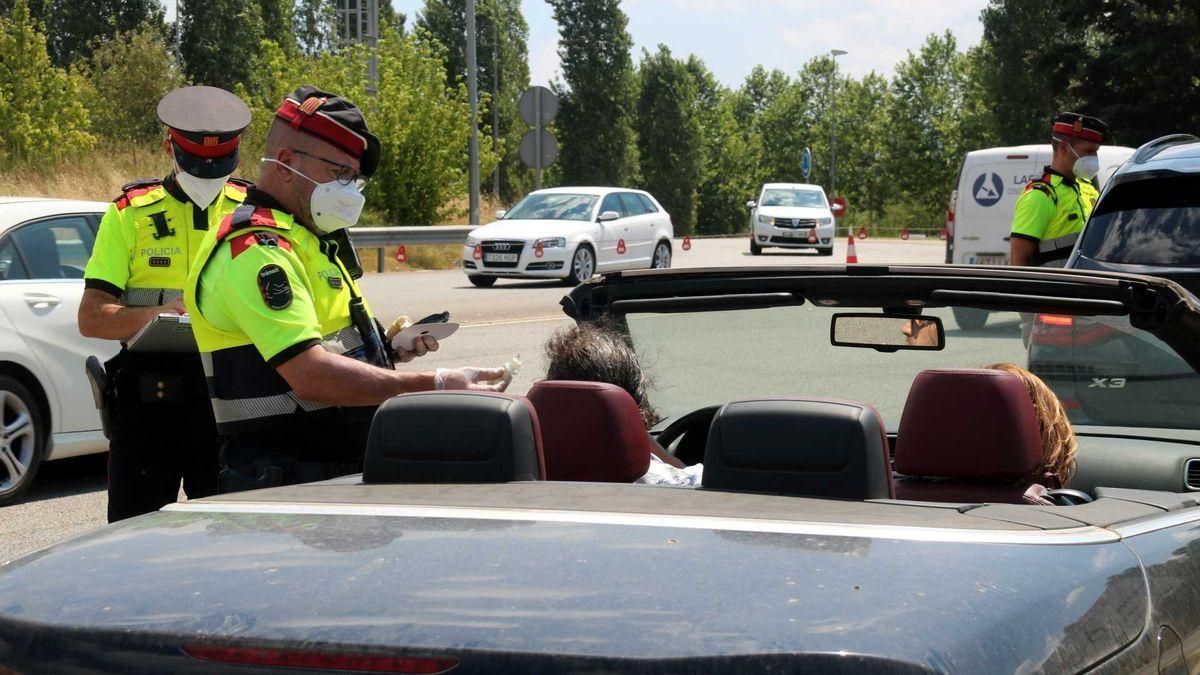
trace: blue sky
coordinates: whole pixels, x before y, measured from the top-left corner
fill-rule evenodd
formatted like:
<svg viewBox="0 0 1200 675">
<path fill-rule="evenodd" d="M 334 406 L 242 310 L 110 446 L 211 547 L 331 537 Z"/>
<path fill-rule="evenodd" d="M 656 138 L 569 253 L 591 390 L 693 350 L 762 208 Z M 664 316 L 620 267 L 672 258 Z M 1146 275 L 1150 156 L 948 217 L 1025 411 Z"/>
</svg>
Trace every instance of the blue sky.
<svg viewBox="0 0 1200 675">
<path fill-rule="evenodd" d="M 908 50 L 917 50 L 929 33 L 951 29 L 961 49 L 978 44 L 983 30 L 978 17 L 987 0 L 850 0 L 842 3 L 823 0 L 624 0 L 623 7 L 629 18 L 629 31 L 635 43 L 635 61 L 640 58 L 642 49 L 653 50 L 661 42 L 679 56 L 697 54 L 724 84 L 738 86 L 756 63 L 794 73 L 808 60 L 835 48 L 849 53 L 839 58 L 839 68 L 857 77 L 873 70 L 889 76 Z M 546 84 L 558 73 L 557 28 L 545 0 L 522 0 L 522 8 L 530 28 L 529 50 L 532 84 Z M 392 0 L 394 7 L 414 19 L 423 5 L 423 0 Z M 174 0 L 166 0 L 169 16 L 174 14 Z"/>
</svg>

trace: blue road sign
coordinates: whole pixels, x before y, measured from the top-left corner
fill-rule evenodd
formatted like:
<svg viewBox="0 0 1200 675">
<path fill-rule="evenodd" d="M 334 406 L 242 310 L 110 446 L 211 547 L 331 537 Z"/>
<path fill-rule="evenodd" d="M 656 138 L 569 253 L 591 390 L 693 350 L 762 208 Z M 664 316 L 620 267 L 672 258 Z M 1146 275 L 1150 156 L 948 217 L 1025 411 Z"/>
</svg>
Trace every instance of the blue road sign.
<svg viewBox="0 0 1200 675">
<path fill-rule="evenodd" d="M 805 147 L 802 157 L 801 164 L 802 174 L 806 181 L 811 173 L 812 163 L 812 156 L 809 148 Z"/>
</svg>

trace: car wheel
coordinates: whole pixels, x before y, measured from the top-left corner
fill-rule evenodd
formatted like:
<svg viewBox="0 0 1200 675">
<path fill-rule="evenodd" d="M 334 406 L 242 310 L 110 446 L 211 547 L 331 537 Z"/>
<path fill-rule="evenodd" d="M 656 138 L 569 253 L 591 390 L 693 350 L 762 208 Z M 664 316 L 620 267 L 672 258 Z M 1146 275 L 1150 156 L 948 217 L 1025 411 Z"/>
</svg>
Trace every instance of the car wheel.
<svg viewBox="0 0 1200 675">
<path fill-rule="evenodd" d="M 665 241 L 660 241 L 656 246 L 652 260 L 651 269 L 667 269 L 671 267 L 671 259 L 672 253 L 670 245 Z"/>
<path fill-rule="evenodd" d="M 30 488 L 44 455 L 45 437 L 42 412 L 35 397 L 24 384 L 12 377 L 0 375 L 0 505 L 10 504 L 18 500 Z"/>
<path fill-rule="evenodd" d="M 762 247 L 756 243 L 752 235 L 750 242 L 750 251 L 751 255 L 761 255 L 762 251 Z"/>
<path fill-rule="evenodd" d="M 985 325 L 988 315 L 988 311 L 973 308 L 953 307 L 952 311 L 956 322 L 961 329 L 968 330 L 976 330 L 981 328 Z"/>
<path fill-rule="evenodd" d="M 831 246 L 827 248 L 817 248 L 818 255 L 823 256 L 832 256 L 835 249 Z"/>
<path fill-rule="evenodd" d="M 573 255 L 568 275 L 564 281 L 567 285 L 574 286 L 588 281 L 595 275 L 596 267 L 595 255 L 592 248 L 586 244 L 580 244 Z"/>
<path fill-rule="evenodd" d="M 468 275 L 469 280 L 475 287 L 491 287 L 496 283 L 497 277 L 482 275 Z"/>
</svg>

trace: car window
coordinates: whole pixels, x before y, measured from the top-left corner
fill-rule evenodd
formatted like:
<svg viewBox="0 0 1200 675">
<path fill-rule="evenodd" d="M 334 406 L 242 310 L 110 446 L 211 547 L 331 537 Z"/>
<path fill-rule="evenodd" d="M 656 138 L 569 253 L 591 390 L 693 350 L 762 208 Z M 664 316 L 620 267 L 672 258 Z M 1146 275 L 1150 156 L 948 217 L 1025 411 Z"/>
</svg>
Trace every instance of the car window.
<svg viewBox="0 0 1200 675">
<path fill-rule="evenodd" d="M 24 265 L 17 253 L 15 242 L 12 237 L 7 237 L 0 246 L 0 280 L 17 280 L 28 279 L 28 274 Z"/>
<path fill-rule="evenodd" d="M 529 194 L 504 215 L 504 220 L 567 220 L 586 221 L 591 219 L 593 207 L 597 200 L 597 196 L 589 195 L 558 193 Z"/>
<path fill-rule="evenodd" d="M 642 215 L 646 213 L 644 206 L 634 193 L 619 193 L 620 199 L 624 208 L 624 212 L 630 216 Z"/>
<path fill-rule="evenodd" d="M 1087 225 L 1080 247 L 1080 254 L 1095 260 L 1114 263 L 1167 266 L 1200 266 L 1200 174 L 1175 177 L 1160 177 L 1130 182 L 1114 186 L 1098 204 Z"/>
<path fill-rule="evenodd" d="M 809 189 L 766 189 L 759 204 L 763 206 L 796 207 L 825 207 L 826 203 L 820 191 Z"/>
<path fill-rule="evenodd" d="M 26 278 L 39 279 L 82 278 L 94 244 L 94 235 L 85 216 L 80 215 L 49 219 L 22 226 L 13 233 L 11 240 L 15 242 L 18 256 L 24 263 Z"/>
<path fill-rule="evenodd" d="M 622 218 L 627 215 L 619 197 L 619 193 L 611 193 L 604 198 L 599 213 L 603 213 L 607 211 L 616 211 Z"/>
<path fill-rule="evenodd" d="M 658 213 L 659 209 L 655 205 L 653 201 L 647 196 L 639 193 L 635 193 L 637 198 L 641 201 L 645 210 L 645 213 Z"/>
</svg>

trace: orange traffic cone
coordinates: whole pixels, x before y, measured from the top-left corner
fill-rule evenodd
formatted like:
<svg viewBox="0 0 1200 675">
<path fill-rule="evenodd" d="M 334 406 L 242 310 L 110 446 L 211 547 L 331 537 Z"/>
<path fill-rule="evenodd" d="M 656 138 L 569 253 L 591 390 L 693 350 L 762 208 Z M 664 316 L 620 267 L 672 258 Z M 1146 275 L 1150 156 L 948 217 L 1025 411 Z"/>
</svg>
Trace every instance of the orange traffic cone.
<svg viewBox="0 0 1200 675">
<path fill-rule="evenodd" d="M 855 246 L 853 233 L 849 233 L 846 260 L 846 264 L 856 264 L 859 262 L 857 256 Z"/>
</svg>

